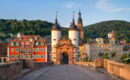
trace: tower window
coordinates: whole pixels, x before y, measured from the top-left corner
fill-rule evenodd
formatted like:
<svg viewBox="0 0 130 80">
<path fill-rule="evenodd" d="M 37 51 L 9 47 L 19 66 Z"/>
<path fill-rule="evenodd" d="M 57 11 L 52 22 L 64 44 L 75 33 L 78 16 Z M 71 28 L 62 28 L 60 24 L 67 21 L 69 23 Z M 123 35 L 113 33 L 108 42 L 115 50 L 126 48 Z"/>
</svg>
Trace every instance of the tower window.
<svg viewBox="0 0 130 80">
<path fill-rule="evenodd" d="M 76 41 L 76 39 L 73 40 Z"/>
<path fill-rule="evenodd" d="M 56 39 L 53 39 L 53 41 L 56 41 Z"/>
</svg>

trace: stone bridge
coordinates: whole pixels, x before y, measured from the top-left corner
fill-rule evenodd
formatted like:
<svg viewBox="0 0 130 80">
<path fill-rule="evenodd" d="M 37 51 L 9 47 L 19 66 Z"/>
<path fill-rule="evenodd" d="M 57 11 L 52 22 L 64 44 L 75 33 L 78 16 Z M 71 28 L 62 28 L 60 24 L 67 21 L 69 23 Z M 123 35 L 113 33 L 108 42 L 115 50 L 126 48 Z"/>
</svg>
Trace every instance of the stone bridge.
<svg viewBox="0 0 130 80">
<path fill-rule="evenodd" d="M 37 70 L 29 73 L 19 78 L 18 80 L 117 80 L 106 72 L 104 72 L 106 71 L 102 69 L 96 70 L 92 70 L 88 68 L 76 65 L 54 65 L 50 66 L 43 68 Z"/>
</svg>

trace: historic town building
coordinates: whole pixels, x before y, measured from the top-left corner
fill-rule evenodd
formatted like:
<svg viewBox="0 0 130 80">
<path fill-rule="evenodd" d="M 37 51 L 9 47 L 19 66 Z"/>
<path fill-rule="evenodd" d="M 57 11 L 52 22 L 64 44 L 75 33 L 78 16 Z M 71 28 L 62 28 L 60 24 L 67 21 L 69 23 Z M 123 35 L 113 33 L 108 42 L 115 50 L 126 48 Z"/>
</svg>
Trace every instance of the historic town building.
<svg viewBox="0 0 130 80">
<path fill-rule="evenodd" d="M 123 47 L 124 47 L 118 40 L 117 41 L 115 37 L 115 33 L 112 29 L 112 32 L 108 33 L 108 41 L 107 41 L 102 38 L 96 38 L 96 39 L 91 41 L 86 44 L 84 44 L 84 45 L 79 47 L 80 49 L 80 58 L 81 60 L 85 60 L 86 56 L 87 55 L 90 59 L 90 57 L 94 59 L 100 56 L 98 55 L 100 54 L 104 55 L 102 54 L 107 53 L 111 55 L 111 54 L 115 52 L 116 53 L 116 57 L 114 58 L 119 59 L 119 56 L 123 53 L 124 53 Z"/>
<path fill-rule="evenodd" d="M 123 49 L 125 54 L 130 54 L 130 43 L 124 43 L 126 44 L 122 44 L 124 45 Z"/>
<path fill-rule="evenodd" d="M 57 18 L 56 16 L 55 24 L 54 24 L 52 29 L 51 32 L 51 56 L 53 58 L 51 58 L 54 63 L 57 64 L 73 64 L 76 60 L 79 53 L 78 52 L 78 47 L 80 42 L 82 45 L 84 37 L 83 30 L 83 26 L 81 17 L 81 13 L 79 11 L 79 16 L 77 25 L 75 25 L 74 17 L 73 15 L 72 23 L 71 23 L 69 28 L 68 31 L 68 37 L 62 36 L 61 33 L 62 32 L 61 29 L 60 24 L 59 26 Z"/>
<path fill-rule="evenodd" d="M 48 54 L 47 49 L 48 49 L 46 41 L 40 36 L 38 35 L 22 35 L 18 33 L 17 36 L 17 38 L 15 38 L 8 43 L 7 51 L 8 59 L 11 60 L 33 60 L 35 62 L 47 62 L 48 60 Z"/>
</svg>

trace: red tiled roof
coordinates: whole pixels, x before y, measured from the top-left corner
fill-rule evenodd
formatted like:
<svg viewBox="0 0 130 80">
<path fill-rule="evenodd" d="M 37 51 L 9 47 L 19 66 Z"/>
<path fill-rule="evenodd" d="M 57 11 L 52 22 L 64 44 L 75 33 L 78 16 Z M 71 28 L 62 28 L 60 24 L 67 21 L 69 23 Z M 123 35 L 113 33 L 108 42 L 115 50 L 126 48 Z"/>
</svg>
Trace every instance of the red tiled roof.
<svg viewBox="0 0 130 80">
<path fill-rule="evenodd" d="M 37 37 L 37 41 L 45 41 L 44 38 L 43 38 L 39 35 L 22 35 L 21 38 L 20 42 L 21 41 L 25 41 L 23 42 L 30 41 L 30 39 L 31 37 L 34 42 L 35 38 L 36 37 Z M 14 39 L 9 42 L 15 42 L 19 41 L 19 38 L 14 38 Z"/>
<path fill-rule="evenodd" d="M 10 43 L 13 42 L 20 42 L 18 41 L 23 42 L 30 42 L 30 39 L 32 39 L 32 42 L 36 41 L 41 42 L 45 42 L 46 43 L 45 39 L 39 35 L 22 35 L 21 37 L 21 41 L 19 38 L 15 38 L 9 42 L 8 46 L 10 46 Z M 38 40 L 35 39 L 36 37 L 37 39 Z"/>
</svg>

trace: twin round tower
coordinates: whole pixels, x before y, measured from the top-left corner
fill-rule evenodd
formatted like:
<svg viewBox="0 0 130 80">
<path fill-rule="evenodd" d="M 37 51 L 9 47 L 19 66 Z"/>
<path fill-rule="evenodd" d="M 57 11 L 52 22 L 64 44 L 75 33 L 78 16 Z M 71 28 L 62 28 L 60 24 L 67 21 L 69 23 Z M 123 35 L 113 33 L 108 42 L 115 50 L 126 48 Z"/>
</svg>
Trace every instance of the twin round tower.
<svg viewBox="0 0 130 80">
<path fill-rule="evenodd" d="M 61 35 L 61 28 L 59 24 L 58 25 L 58 20 L 56 15 L 55 23 L 52 28 L 51 33 L 51 60 L 56 64 L 60 64 L 63 62 L 61 61 L 63 57 L 62 54 L 62 53 L 66 53 L 68 57 L 68 64 L 72 64 L 75 59 L 76 61 L 76 57 L 78 54 L 78 46 L 83 44 L 84 38 L 83 24 L 82 22 L 81 13 L 79 10 L 77 25 L 75 25 L 74 16 L 73 14 L 73 18 L 72 21 L 68 30 L 68 37 L 66 37 L 66 38 Z M 71 48 L 68 46 L 68 47 L 67 49 L 67 45 L 70 45 L 74 46 Z M 60 47 L 57 47 L 57 45 L 60 45 Z M 69 41 L 71 42 L 68 42 Z"/>
</svg>

